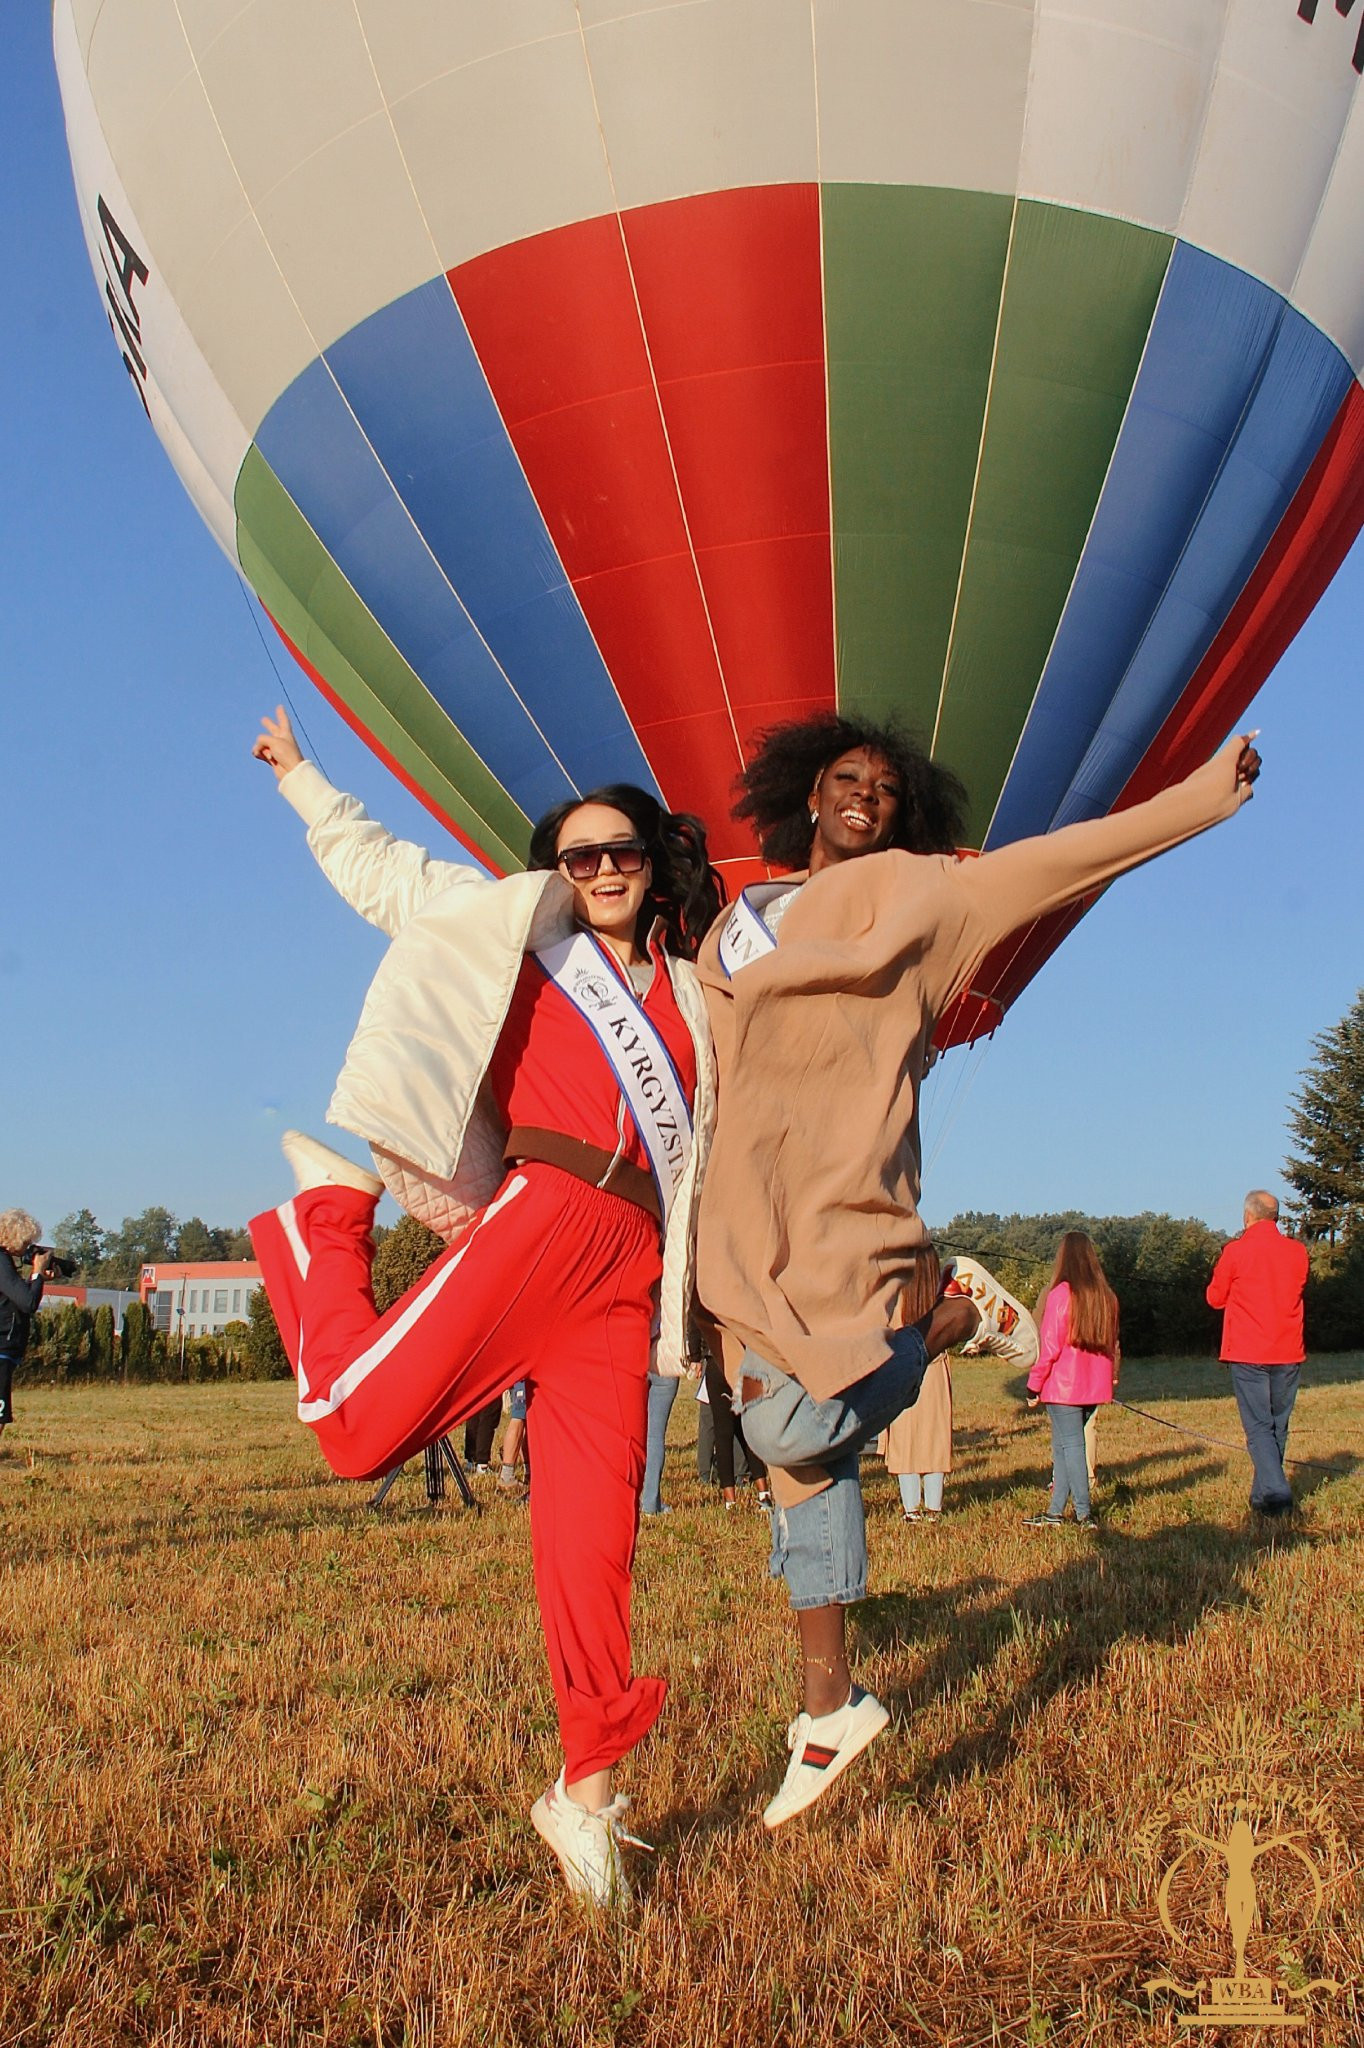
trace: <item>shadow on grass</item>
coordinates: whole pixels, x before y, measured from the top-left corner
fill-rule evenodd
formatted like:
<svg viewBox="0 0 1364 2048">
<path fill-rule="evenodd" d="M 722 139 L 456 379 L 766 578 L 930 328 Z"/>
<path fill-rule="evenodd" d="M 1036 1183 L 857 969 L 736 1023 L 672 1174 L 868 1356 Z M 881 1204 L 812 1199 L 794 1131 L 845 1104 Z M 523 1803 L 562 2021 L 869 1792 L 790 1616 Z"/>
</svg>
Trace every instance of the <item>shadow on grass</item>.
<svg viewBox="0 0 1364 2048">
<path fill-rule="evenodd" d="M 1037 1532 L 1037 1542 L 1056 1566 L 1001 1592 L 991 1605 L 962 1607 L 978 1598 L 980 1580 L 895 1602 L 896 1611 L 857 1617 L 864 1634 L 883 1647 L 938 1635 L 940 1644 L 906 1692 L 890 1702 L 907 1714 L 935 1704 L 1021 1641 L 1040 1651 L 1035 1668 L 1002 1705 L 931 1760 L 903 1788 L 913 1796 L 944 1790 L 979 1772 L 994 1772 L 1011 1760 L 1030 1722 L 1062 1689 L 1099 1680 L 1117 1646 L 1134 1640 L 1172 1645 L 1186 1639 L 1208 1613 L 1253 1604 L 1252 1575 L 1266 1548 L 1288 1549 L 1322 1539 L 1297 1524 L 1238 1529 L 1198 1520 L 1136 1537 L 1109 1528 L 1093 1539 L 1071 1528 Z"/>
<path fill-rule="evenodd" d="M 1136 1405 L 1190 1401 L 1225 1400 L 1235 1406 L 1228 1369 L 1213 1356 L 1185 1358 L 1123 1358 L 1119 1397 Z M 1314 1354 L 1303 1365 L 1300 1399 L 1317 1389 L 1364 1385 L 1364 1359 L 1358 1351 L 1339 1354 Z M 1000 1392 L 1021 1403 L 1026 1397 L 1026 1374 L 1015 1373 L 999 1382 Z"/>
<path fill-rule="evenodd" d="M 1118 1460 L 1101 1457 L 1097 1483 L 1101 1493 L 1106 1484 L 1122 1490 L 1122 1497 L 1129 1501 L 1146 1494 L 1185 1492 L 1226 1470 L 1226 1459 L 1210 1458 L 1196 1446 L 1173 1446 Z M 988 1461 L 977 1456 L 955 1461 L 949 1505 L 978 1506 L 1050 1489 L 1051 1467 L 1049 1451 L 1046 1462 L 980 1478 L 973 1477 L 973 1471 L 988 1466 Z M 1150 1476 L 1153 1469 L 1178 1463 L 1181 1471 Z M 1046 1449 L 1045 1425 L 1037 1449 Z"/>
</svg>

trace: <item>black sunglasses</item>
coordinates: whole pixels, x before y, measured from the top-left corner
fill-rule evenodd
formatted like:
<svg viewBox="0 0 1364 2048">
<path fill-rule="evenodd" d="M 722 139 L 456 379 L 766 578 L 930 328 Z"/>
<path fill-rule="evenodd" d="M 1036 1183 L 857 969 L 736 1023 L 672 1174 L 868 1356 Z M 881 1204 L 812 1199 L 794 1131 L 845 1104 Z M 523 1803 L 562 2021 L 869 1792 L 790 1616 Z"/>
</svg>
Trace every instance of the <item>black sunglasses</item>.
<svg viewBox="0 0 1364 2048">
<path fill-rule="evenodd" d="M 575 882 L 583 882 L 597 877 L 601 869 L 603 857 L 609 853 L 616 873 L 623 877 L 636 875 L 642 871 L 647 855 L 646 843 L 636 838 L 572 847 L 558 854 L 556 863 L 564 866 L 570 879 Z"/>
</svg>

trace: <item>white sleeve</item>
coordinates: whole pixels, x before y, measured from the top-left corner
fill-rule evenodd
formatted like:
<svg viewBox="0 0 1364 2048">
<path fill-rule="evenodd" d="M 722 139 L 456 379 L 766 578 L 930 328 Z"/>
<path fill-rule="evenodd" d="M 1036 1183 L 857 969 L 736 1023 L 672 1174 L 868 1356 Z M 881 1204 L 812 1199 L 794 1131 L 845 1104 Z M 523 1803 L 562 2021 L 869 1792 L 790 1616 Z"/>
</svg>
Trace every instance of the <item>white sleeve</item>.
<svg viewBox="0 0 1364 2048">
<path fill-rule="evenodd" d="M 381 824 L 371 819 L 357 799 L 334 789 L 312 762 L 302 761 L 281 778 L 278 789 L 307 825 L 308 844 L 328 880 L 354 909 L 385 933 L 393 935 L 432 897 L 455 886 L 481 887 L 490 885 L 472 866 L 432 859 L 419 845 L 395 839 Z"/>
</svg>

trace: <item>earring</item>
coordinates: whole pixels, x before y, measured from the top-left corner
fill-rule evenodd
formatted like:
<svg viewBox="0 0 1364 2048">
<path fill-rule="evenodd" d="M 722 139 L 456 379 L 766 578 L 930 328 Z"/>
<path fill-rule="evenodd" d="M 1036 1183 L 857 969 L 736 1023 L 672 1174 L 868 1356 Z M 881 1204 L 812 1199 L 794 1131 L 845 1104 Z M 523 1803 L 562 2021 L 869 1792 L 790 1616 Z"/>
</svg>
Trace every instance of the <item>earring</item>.
<svg viewBox="0 0 1364 2048">
<path fill-rule="evenodd" d="M 812 825 L 818 825 L 818 810 L 811 809 L 810 814 L 810 821 Z"/>
</svg>

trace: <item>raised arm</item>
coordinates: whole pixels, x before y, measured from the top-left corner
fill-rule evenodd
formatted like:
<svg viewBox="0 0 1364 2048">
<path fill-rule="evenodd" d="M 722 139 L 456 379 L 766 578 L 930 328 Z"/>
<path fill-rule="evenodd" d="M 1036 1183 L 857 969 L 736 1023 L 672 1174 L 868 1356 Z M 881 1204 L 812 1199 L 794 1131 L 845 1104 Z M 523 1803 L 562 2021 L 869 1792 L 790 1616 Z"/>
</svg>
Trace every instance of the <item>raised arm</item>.
<svg viewBox="0 0 1364 2048">
<path fill-rule="evenodd" d="M 283 707 L 278 707 L 274 718 L 266 717 L 252 753 L 273 768 L 281 793 L 305 822 L 309 847 L 332 885 L 353 908 L 384 932 L 393 935 L 432 897 L 454 886 L 487 887 L 486 880 L 468 865 L 432 859 L 423 847 L 397 839 L 368 815 L 358 800 L 335 789 L 299 749 Z"/>
<path fill-rule="evenodd" d="M 36 1254 L 33 1259 L 30 1276 L 26 1278 L 20 1274 L 12 1259 L 0 1259 L 0 1295 L 6 1299 L 23 1315 L 32 1316 L 43 1299 L 44 1284 L 49 1272 L 49 1258 L 43 1254 Z"/>
<path fill-rule="evenodd" d="M 968 904 L 969 943 L 976 959 L 1015 930 L 1100 888 L 1114 878 L 1230 817 L 1249 799 L 1261 765 L 1250 735 L 1234 738 L 1211 761 L 1178 784 L 1143 803 L 1101 819 L 1079 823 L 1009 845 L 960 865 L 959 880 Z"/>
</svg>

